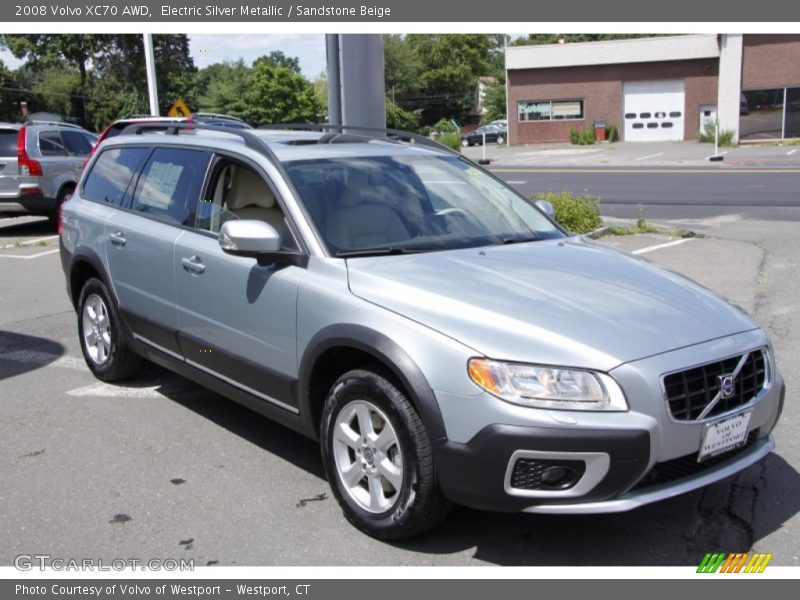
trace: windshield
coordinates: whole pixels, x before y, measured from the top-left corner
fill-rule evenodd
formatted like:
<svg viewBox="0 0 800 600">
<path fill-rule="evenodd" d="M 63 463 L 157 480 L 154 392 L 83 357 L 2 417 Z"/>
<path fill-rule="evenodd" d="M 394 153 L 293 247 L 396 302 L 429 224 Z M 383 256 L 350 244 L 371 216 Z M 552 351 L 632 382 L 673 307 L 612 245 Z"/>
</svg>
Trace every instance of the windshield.
<svg viewBox="0 0 800 600">
<path fill-rule="evenodd" d="M 533 204 L 479 169 L 453 156 L 387 156 L 298 161 L 287 164 L 287 171 L 331 254 L 341 256 L 417 252 L 535 241 L 564 236 Z"/>
</svg>

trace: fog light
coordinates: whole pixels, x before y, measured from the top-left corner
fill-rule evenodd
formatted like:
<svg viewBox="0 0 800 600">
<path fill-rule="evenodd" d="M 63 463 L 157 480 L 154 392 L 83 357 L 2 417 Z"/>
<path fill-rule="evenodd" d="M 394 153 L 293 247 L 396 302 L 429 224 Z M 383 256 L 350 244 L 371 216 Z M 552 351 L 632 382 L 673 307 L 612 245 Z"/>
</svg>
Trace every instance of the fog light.
<svg viewBox="0 0 800 600">
<path fill-rule="evenodd" d="M 586 470 L 586 463 L 581 460 L 560 460 L 525 458 L 516 459 L 511 475 L 510 486 L 517 489 L 551 491 L 561 491 L 569 489 L 575 486 L 584 474 Z"/>
</svg>

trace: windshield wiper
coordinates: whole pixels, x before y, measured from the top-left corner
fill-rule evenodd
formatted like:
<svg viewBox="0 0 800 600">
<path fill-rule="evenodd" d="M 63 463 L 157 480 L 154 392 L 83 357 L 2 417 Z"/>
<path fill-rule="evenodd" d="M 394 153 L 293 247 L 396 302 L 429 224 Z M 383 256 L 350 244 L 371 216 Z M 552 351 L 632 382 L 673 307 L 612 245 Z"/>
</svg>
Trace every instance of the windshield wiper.
<svg viewBox="0 0 800 600">
<path fill-rule="evenodd" d="M 343 258 L 390 255 L 411 254 L 426 251 L 421 249 L 397 247 L 381 247 L 379 248 L 370 248 L 339 251 L 334 255 L 337 257 Z"/>
<path fill-rule="evenodd" d="M 495 245 L 505 245 L 530 242 L 537 241 L 540 239 L 538 236 L 524 237 L 517 236 L 511 237 L 501 238 Z"/>
</svg>

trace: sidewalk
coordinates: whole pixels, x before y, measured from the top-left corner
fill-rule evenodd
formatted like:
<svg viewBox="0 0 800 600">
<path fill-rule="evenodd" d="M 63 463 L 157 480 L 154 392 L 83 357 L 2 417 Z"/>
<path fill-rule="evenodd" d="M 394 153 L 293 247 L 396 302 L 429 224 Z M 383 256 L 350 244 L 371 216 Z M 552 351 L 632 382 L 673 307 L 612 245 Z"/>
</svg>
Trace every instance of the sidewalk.
<svg viewBox="0 0 800 600">
<path fill-rule="evenodd" d="M 719 149 L 724 159 L 719 162 L 710 162 L 707 158 L 714 154 L 714 145 L 694 142 L 651 142 L 647 143 L 615 142 L 581 146 L 573 145 L 568 143 L 519 145 L 510 147 L 486 144 L 486 158 L 491 160 L 490 167 L 595 168 L 702 168 L 724 169 L 739 168 L 800 168 L 800 146 L 743 146 Z M 464 155 L 474 160 L 482 158 L 483 147 L 475 146 L 461 149 Z"/>
</svg>

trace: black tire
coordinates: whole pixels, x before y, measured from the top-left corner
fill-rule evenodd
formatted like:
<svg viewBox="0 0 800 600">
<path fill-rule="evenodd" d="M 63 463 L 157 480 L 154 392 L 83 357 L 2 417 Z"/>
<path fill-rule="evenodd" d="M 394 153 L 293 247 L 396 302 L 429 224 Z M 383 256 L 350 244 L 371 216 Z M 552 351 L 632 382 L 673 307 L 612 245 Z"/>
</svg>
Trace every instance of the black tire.
<svg viewBox="0 0 800 600">
<path fill-rule="evenodd" d="M 53 231 L 57 231 L 60 210 L 63 203 L 69 200 L 74 192 L 74 188 L 72 187 L 66 186 L 59 191 L 54 209 L 48 217 L 48 225 Z"/>
<path fill-rule="evenodd" d="M 121 380 L 132 376 L 143 366 L 144 360 L 129 349 L 125 342 L 125 335 L 117 309 L 105 284 L 97 278 L 91 278 L 84 285 L 81 291 L 78 303 L 77 319 L 79 338 L 83 355 L 87 365 L 95 377 L 103 381 L 110 382 Z M 97 340 L 99 328 L 108 334 L 108 342 L 92 345 L 86 331 L 88 326 Z M 101 314 L 105 312 L 106 318 L 98 328 L 93 328 L 91 314 Z M 104 310 L 94 310 L 99 306 L 98 301 L 102 303 Z M 108 349 L 104 352 L 100 352 L 99 347 Z M 87 304 L 93 309 L 87 312 Z"/>
<path fill-rule="evenodd" d="M 437 526 L 448 514 L 450 507 L 439 488 L 431 446 L 421 419 L 405 395 L 388 379 L 381 374 L 370 370 L 353 370 L 340 377 L 332 387 L 324 405 L 321 423 L 321 444 L 324 467 L 333 493 L 340 505 L 347 520 L 361 531 L 375 538 L 386 540 L 403 540 L 419 535 Z M 376 418 L 386 417 L 397 440 L 396 449 L 402 456 L 402 483 L 395 492 L 393 504 L 384 511 L 370 511 L 359 504 L 345 484 L 337 460 L 343 446 L 335 447 L 334 428 L 343 410 L 364 403 L 372 404 L 382 415 L 373 414 Z M 368 475 L 357 484 L 369 488 Z"/>
</svg>

